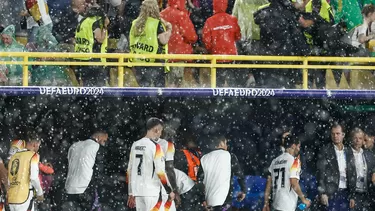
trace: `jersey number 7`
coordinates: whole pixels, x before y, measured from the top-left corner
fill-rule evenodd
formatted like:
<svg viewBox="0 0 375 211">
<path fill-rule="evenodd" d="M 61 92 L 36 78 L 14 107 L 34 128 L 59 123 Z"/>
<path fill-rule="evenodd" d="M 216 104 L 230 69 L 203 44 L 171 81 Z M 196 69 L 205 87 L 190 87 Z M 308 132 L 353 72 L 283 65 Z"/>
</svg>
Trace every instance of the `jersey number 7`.
<svg viewBox="0 0 375 211">
<path fill-rule="evenodd" d="M 137 154 L 136 157 L 137 158 L 141 159 L 140 160 L 139 165 L 138 163 L 137 173 L 140 177 L 142 174 L 142 167 L 143 159 L 143 155 L 139 154 Z"/>
<path fill-rule="evenodd" d="M 285 168 L 281 168 L 279 169 L 274 169 L 275 176 L 274 181 L 274 190 L 278 189 L 277 188 L 278 182 L 280 175 L 280 171 L 281 173 L 281 188 L 284 188 L 285 186 Z"/>
</svg>

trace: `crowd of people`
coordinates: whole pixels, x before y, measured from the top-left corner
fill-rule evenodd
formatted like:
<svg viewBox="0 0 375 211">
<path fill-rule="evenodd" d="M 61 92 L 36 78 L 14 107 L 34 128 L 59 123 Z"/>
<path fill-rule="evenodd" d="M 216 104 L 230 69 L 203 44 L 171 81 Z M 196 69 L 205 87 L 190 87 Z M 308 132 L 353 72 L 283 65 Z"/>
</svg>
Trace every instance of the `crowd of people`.
<svg viewBox="0 0 375 211">
<path fill-rule="evenodd" d="M 0 52 L 11 52 L 35 51 L 39 52 L 122 53 L 147 54 L 195 54 L 252 55 L 284 55 L 353 56 L 369 56 L 373 49 L 373 23 L 375 8 L 371 1 L 363 1 L 351 0 L 343 2 L 320 0 L 301 0 L 295 1 L 285 0 L 259 1 L 233 0 L 187 0 L 150 1 L 134 0 L 113 0 L 109 1 L 99 0 L 39 1 L 25 0 L 17 18 L 3 17 L 13 20 L 12 24 L 0 27 L 2 39 L 0 43 Z M 66 67 L 57 66 L 29 66 L 30 82 L 36 85 L 68 85 L 101 86 L 109 85 L 109 67 L 93 66 Z M 301 70 L 283 70 L 277 69 L 264 71 L 257 69 L 217 68 L 217 87 L 277 87 L 294 88 L 301 83 Z M 133 70 L 138 86 L 173 87 L 181 87 L 189 81 L 199 84 L 199 74 L 204 77 L 204 69 L 184 67 L 164 67 L 136 66 Z M 20 85 L 22 72 L 20 65 L 1 65 L 0 70 L 0 83 L 8 85 Z M 315 84 L 317 88 L 326 88 L 325 70 L 311 70 L 309 84 L 310 88 Z M 15 40 L 16 30 L 27 30 L 27 43 L 24 47 Z M 335 81 L 338 86 L 343 71 L 350 82 L 350 70 L 338 71 L 334 72 Z M 128 62 L 154 62 L 159 60 L 138 58 Z M 106 61 L 106 59 L 88 58 L 76 58 L 81 61 Z M 170 60 L 169 62 L 183 63 L 200 62 L 188 60 Z M 3 57 L 2 60 L 18 60 L 13 57 Z M 217 62 L 231 64 L 235 62 L 228 60 Z M 8 6 L 13 4 L 8 2 Z"/>
</svg>

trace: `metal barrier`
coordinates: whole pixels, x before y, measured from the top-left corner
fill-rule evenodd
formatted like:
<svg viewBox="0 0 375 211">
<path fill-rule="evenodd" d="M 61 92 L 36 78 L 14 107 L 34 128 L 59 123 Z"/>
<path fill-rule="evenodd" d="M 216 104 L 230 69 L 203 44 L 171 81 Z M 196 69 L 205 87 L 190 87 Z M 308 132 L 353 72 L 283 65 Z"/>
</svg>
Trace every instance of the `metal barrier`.
<svg viewBox="0 0 375 211">
<path fill-rule="evenodd" d="M 0 64 L 19 65 L 23 65 L 23 86 L 28 86 L 28 65 L 39 65 L 88 66 L 113 66 L 118 68 L 118 87 L 123 87 L 124 82 L 123 78 L 125 66 L 131 67 L 136 66 L 160 66 L 187 67 L 202 67 L 211 68 L 211 87 L 216 88 L 216 68 L 250 68 L 273 69 L 302 69 L 303 89 L 308 89 L 308 69 L 340 69 L 363 70 L 375 70 L 375 65 L 370 65 L 375 62 L 375 58 L 365 57 L 310 57 L 288 56 L 253 56 L 231 55 L 185 55 L 171 54 L 167 55 L 157 54 L 153 55 L 149 54 L 132 54 L 110 53 L 103 54 L 99 53 L 60 53 L 18 52 L 0 52 L 0 57 L 19 57 L 23 59 L 22 61 L 0 61 Z M 147 59 L 157 59 L 161 61 L 176 60 L 195 61 L 199 59 L 200 63 L 189 62 L 185 63 L 159 62 L 151 63 L 144 62 L 134 63 L 127 61 L 134 58 Z M 78 58 L 98 58 L 117 59 L 117 62 L 90 62 L 73 60 Z M 228 60 L 246 62 L 251 62 L 247 64 L 236 64 L 220 63 L 220 60 Z M 33 58 L 38 59 L 44 59 L 49 58 L 63 59 L 66 61 L 28 61 Z M 328 64 L 330 63 L 344 63 L 339 65 Z M 313 64 L 315 63 L 329 63 L 327 64 Z M 290 62 L 294 64 L 283 64 Z M 261 64 L 256 62 L 263 62 Z"/>
</svg>

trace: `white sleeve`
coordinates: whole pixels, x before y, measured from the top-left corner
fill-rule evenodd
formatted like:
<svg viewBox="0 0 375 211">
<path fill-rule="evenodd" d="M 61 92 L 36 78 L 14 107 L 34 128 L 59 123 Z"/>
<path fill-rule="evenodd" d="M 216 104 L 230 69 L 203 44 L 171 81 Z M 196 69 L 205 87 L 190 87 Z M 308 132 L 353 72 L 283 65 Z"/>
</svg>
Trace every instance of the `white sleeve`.
<svg viewBox="0 0 375 211">
<path fill-rule="evenodd" d="M 37 196 L 39 196 L 43 195 L 43 191 L 41 185 L 39 177 L 39 159 L 40 159 L 38 154 L 37 153 L 32 157 L 31 161 L 30 172 L 30 181 L 33 188 L 35 189 Z"/>
<path fill-rule="evenodd" d="M 301 169 L 301 165 L 299 157 L 295 158 L 292 162 L 292 164 L 290 170 L 290 178 L 295 178 L 299 180 L 300 178 Z"/>
<path fill-rule="evenodd" d="M 128 188 L 128 195 L 133 195 L 131 178 L 132 166 L 133 158 L 132 160 L 133 150 L 133 145 L 131 148 L 129 160 L 128 165 L 127 172 Z"/>
</svg>

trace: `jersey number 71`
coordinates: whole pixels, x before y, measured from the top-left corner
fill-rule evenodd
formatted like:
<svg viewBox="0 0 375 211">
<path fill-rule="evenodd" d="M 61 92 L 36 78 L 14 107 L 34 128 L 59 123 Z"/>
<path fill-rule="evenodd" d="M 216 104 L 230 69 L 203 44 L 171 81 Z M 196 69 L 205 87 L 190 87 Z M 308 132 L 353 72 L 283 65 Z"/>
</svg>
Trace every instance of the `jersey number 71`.
<svg viewBox="0 0 375 211">
<path fill-rule="evenodd" d="M 280 168 L 278 169 L 274 169 L 274 190 L 277 190 L 278 182 L 278 181 L 280 177 L 280 172 L 281 174 L 281 188 L 284 188 L 285 186 L 285 168 Z"/>
</svg>

